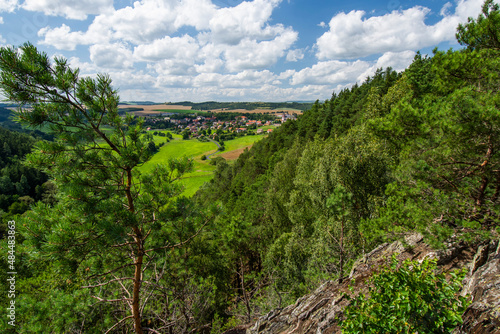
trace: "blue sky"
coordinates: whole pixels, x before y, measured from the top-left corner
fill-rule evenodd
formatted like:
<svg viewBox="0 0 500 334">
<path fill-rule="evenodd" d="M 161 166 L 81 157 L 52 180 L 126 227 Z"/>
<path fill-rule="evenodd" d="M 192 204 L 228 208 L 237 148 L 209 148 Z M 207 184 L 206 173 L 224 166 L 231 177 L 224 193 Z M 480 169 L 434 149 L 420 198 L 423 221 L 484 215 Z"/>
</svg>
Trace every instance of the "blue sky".
<svg viewBox="0 0 500 334">
<path fill-rule="evenodd" d="M 28 41 L 51 56 L 62 56 L 69 59 L 71 66 L 80 68 L 81 75 L 109 74 L 123 101 L 146 100 L 158 102 L 193 101 L 288 101 L 328 99 L 333 92 L 363 81 L 378 68 L 390 66 L 401 71 L 410 64 L 416 52 L 429 53 L 436 45 L 441 49 L 456 48 L 455 31 L 457 25 L 479 14 L 483 0 L 368 1 L 362 0 L 339 1 L 301 0 L 140 0 L 0 0 L 0 44 L 17 46 Z"/>
</svg>

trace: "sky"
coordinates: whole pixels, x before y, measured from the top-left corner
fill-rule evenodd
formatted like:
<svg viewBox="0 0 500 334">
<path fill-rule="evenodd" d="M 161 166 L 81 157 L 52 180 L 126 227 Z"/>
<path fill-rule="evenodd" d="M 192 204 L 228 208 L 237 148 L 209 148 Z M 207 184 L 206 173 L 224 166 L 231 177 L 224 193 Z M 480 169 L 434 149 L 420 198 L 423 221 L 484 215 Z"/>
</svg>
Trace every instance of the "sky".
<svg viewBox="0 0 500 334">
<path fill-rule="evenodd" d="M 183 101 L 263 101 L 270 102 L 327 100 L 333 93 L 362 82 L 379 68 L 391 67 L 398 71 L 404 70 L 412 61 L 417 51 L 429 55 L 436 46 L 442 50 L 460 47 L 455 40 L 456 27 L 471 17 L 476 18 L 480 13 L 483 0 L 454 0 L 450 1 L 428 0 L 352 0 L 348 1 L 294 0 L 140 0 L 0 0 L 0 46 L 18 46 L 28 41 L 51 57 L 66 57 L 72 67 L 79 67 L 81 76 L 94 76 L 98 73 L 106 73 L 110 75 L 122 101 L 178 102 Z"/>
</svg>

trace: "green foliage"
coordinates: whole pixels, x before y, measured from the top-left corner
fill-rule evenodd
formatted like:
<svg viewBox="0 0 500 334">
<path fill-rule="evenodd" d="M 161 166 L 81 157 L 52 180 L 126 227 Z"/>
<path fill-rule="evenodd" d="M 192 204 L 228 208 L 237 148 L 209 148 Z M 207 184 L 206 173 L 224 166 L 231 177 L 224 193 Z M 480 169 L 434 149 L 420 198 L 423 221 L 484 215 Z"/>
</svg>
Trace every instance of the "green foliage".
<svg viewBox="0 0 500 334">
<path fill-rule="evenodd" d="M 47 181 L 47 175 L 43 173 L 40 169 L 25 166 L 22 162 L 25 157 L 32 149 L 35 143 L 35 138 L 27 134 L 15 132 L 0 127 L 0 142 L 3 143 L 0 147 L 0 210 L 14 214 L 22 213 L 28 209 L 30 203 L 20 203 L 18 198 L 28 196 L 35 200 L 41 200 L 43 196 L 43 189 L 40 188 L 43 183 Z"/>
<path fill-rule="evenodd" d="M 85 332 L 102 332 L 119 322 L 113 331 L 130 330 L 129 307 L 123 299 L 141 281 L 140 297 L 148 301 L 141 311 L 143 325 L 162 331 L 166 323 L 173 332 L 190 332 L 211 324 L 214 334 L 239 321 L 248 321 L 276 307 L 283 307 L 326 280 L 342 279 L 354 260 L 382 242 L 396 239 L 409 230 L 421 232 L 435 246 L 453 234 L 471 242 L 481 238 L 496 237 L 500 219 L 500 160 L 500 60 L 498 46 L 499 6 L 487 0 L 479 17 L 459 26 L 457 36 L 465 50 L 435 51 L 433 58 L 417 54 L 411 66 L 402 73 L 380 69 L 363 83 L 333 94 L 331 99 L 313 104 L 295 121 L 287 121 L 266 137 L 246 136 L 232 140 L 219 129 L 216 134 L 222 151 L 251 146 L 234 162 L 215 156 L 208 162 L 197 159 L 216 149 L 214 143 L 190 140 L 188 130 L 174 136 L 165 132 L 146 133 L 141 120 L 117 114 L 117 96 L 107 76 L 80 79 L 78 71 L 70 69 L 62 58 L 52 63 L 29 44 L 18 50 L 3 47 L 0 52 L 2 75 L 0 84 L 9 97 L 35 108 L 20 113 L 20 120 L 33 126 L 42 126 L 59 134 L 56 141 L 39 143 L 25 161 L 33 167 L 43 168 L 53 179 L 48 183 L 43 181 L 33 188 L 31 175 L 25 169 L 10 167 L 29 151 L 33 141 L 24 149 L 19 140 L 3 140 L 0 150 L 7 159 L 0 161 L 0 214 L 4 218 L 33 206 L 22 221 L 27 225 L 20 229 L 26 249 L 26 264 L 33 267 L 22 286 L 35 285 L 33 291 L 23 290 L 30 305 L 22 310 L 31 317 L 47 314 L 48 306 L 40 296 L 50 295 L 61 314 L 74 299 L 69 297 L 74 291 L 80 302 L 74 311 L 64 313 L 67 320 L 48 317 L 40 328 L 25 318 L 24 332 L 36 332 L 53 320 L 56 330 L 75 327 L 77 317 L 85 315 Z M 396 264 L 375 277 L 370 301 L 358 296 L 347 313 L 354 315 L 344 325 L 361 333 L 360 324 L 373 320 L 378 322 L 365 332 L 447 332 L 457 320 L 466 303 L 455 296 L 461 275 L 446 281 L 443 275 L 434 273 L 435 263 L 404 263 L 400 268 Z M 185 176 L 187 185 L 210 179 L 209 174 L 189 174 L 191 170 L 213 172 L 213 178 L 198 190 L 193 202 L 180 196 L 183 187 L 178 181 Z M 78 290 L 66 280 L 89 286 L 87 290 Z M 49 292 L 38 276 L 58 288 Z M 143 280 L 130 278 L 141 271 Z M 167 138 L 174 139 L 161 147 Z"/>
<path fill-rule="evenodd" d="M 88 77 L 80 78 L 79 71 L 69 68 L 65 59 L 56 58 L 53 65 L 47 56 L 28 43 L 19 48 L 5 47 L 0 49 L 0 87 L 11 100 L 20 103 L 19 121 L 30 126 L 47 126 L 58 136 L 55 142 L 38 141 L 33 152 L 26 156 L 26 164 L 41 169 L 51 176 L 59 191 L 57 203 L 52 207 L 40 202 L 23 217 L 19 228 L 34 262 L 39 264 L 50 263 L 55 272 L 67 278 L 76 277 L 81 278 L 91 298 L 105 304 L 111 299 L 114 306 L 108 309 L 117 316 L 110 325 L 133 327 L 138 334 L 142 333 L 143 319 L 158 321 L 156 305 L 147 306 L 148 297 L 158 292 L 155 282 L 165 275 L 165 267 L 168 261 L 166 251 L 184 243 L 201 228 L 199 213 L 193 213 L 192 217 L 174 216 L 170 207 L 173 198 L 178 197 L 182 188 L 175 182 L 192 168 L 191 160 L 184 158 L 171 160 L 164 166 L 157 166 L 151 175 L 141 175 L 137 168 L 151 158 L 154 142 L 151 134 L 143 135 L 142 122 L 129 115 L 124 118 L 118 114 L 118 97 L 107 75 L 98 75 L 96 79 Z M 26 189 L 26 178 L 20 177 L 18 191 Z M 28 103 L 33 110 L 23 109 Z M 14 207 L 12 212 L 18 212 L 20 208 Z"/>
<path fill-rule="evenodd" d="M 469 18 L 467 24 L 459 24 L 456 35 L 458 42 L 462 45 L 467 47 L 472 50 L 489 49 L 500 50 L 500 32 L 498 28 L 500 27 L 500 6 L 492 0 L 486 0 L 482 8 L 482 12 L 476 20 Z"/>
<path fill-rule="evenodd" d="M 486 0 L 482 13 L 477 20 L 470 19 L 467 24 L 459 26 L 458 35 L 461 43 L 469 45 L 469 49 L 436 53 L 432 59 L 417 57 L 398 86 L 410 85 L 412 94 L 403 95 L 384 116 L 371 121 L 375 133 L 389 142 L 396 158 L 393 172 L 396 182 L 387 189 L 388 199 L 385 206 L 380 209 L 380 225 L 382 230 L 395 232 L 405 225 L 409 229 L 416 228 L 437 241 L 445 239 L 458 227 L 468 240 L 474 232 L 480 238 L 494 231 L 500 220 L 497 209 L 500 183 L 497 167 L 499 163 L 500 108 L 499 100 L 500 66 L 498 48 L 494 42 L 500 26 L 498 5 Z"/>
<path fill-rule="evenodd" d="M 394 256 L 390 266 L 385 268 L 371 278 L 368 296 L 360 294 L 354 298 L 344 312 L 345 317 L 341 324 L 342 333 L 379 333 L 383 332 L 398 333 L 449 333 L 462 322 L 461 316 L 469 304 L 466 298 L 458 295 L 462 285 L 462 281 L 466 273 L 466 268 L 460 272 L 451 273 L 449 280 L 444 273 L 436 273 L 436 261 L 427 259 L 422 262 L 405 260 L 400 266 Z"/>
</svg>

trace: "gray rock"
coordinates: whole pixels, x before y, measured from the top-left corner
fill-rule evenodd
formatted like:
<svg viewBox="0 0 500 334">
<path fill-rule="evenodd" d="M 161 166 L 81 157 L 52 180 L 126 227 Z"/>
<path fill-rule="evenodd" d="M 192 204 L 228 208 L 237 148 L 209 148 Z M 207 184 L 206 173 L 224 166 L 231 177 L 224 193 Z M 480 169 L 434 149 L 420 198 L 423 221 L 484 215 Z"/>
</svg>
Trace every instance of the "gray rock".
<svg viewBox="0 0 500 334">
<path fill-rule="evenodd" d="M 349 293 L 348 285 L 354 285 L 355 293 L 366 292 L 367 288 L 366 282 L 377 269 L 388 261 L 394 253 L 401 262 L 406 259 L 419 260 L 430 257 L 437 258 L 440 270 L 447 272 L 455 269 L 470 268 L 461 294 L 471 296 L 473 302 L 467 309 L 463 316 L 464 323 L 453 332 L 457 334 L 468 333 L 481 334 L 491 333 L 500 334 L 500 243 L 496 241 L 473 246 L 460 243 L 451 243 L 448 249 L 441 251 L 434 250 L 424 243 L 421 235 L 413 234 L 406 237 L 403 243 L 398 241 L 391 244 L 383 244 L 355 262 L 348 279 L 341 283 L 330 281 L 323 284 L 316 291 L 297 300 L 296 303 L 283 309 L 277 309 L 258 319 L 252 324 L 246 327 L 246 334 L 293 334 L 320 334 L 341 333 L 338 323 L 343 316 L 343 311 L 349 302 L 345 295 Z"/>
</svg>

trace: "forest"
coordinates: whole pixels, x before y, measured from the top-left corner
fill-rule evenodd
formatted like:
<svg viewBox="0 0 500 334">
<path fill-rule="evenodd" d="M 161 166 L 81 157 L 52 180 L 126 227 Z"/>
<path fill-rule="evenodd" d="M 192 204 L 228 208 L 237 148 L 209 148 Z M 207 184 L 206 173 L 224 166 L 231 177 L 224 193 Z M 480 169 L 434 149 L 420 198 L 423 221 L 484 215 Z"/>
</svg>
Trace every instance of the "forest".
<svg viewBox="0 0 500 334">
<path fill-rule="evenodd" d="M 15 327 L 9 324 L 12 318 L 0 316 L 0 327 L 3 333 L 219 333 L 291 303 L 328 280 L 345 280 L 354 261 L 384 242 L 402 239 L 408 232 L 419 231 L 432 246 L 440 248 L 452 237 L 467 243 L 500 238 L 500 7 L 491 0 L 485 2 L 480 16 L 458 26 L 456 36 L 461 49 L 437 50 L 428 56 L 418 54 L 403 73 L 381 68 L 364 82 L 335 93 L 327 101 L 317 101 L 296 120 L 289 120 L 240 156 L 233 164 L 216 157 L 214 177 L 191 198 L 179 196 L 182 190 L 177 181 L 193 168 L 190 159 L 174 159 L 143 175 L 137 169 L 152 157 L 142 132 L 143 121 L 118 114 L 118 96 L 108 76 L 82 77 L 62 58 L 51 59 L 28 42 L 19 48 L 7 47 L 0 48 L 0 88 L 10 100 L 33 109 L 18 111 L 16 121 L 32 129 L 49 129 L 56 137 L 52 140 L 35 140 L 32 136 L 1 128 L 0 195 L 2 251 L 12 245 L 9 222 L 15 222 L 15 258 L 1 257 L 1 268 L 15 267 Z M 401 332 L 449 333 L 460 322 L 461 298 L 447 311 L 431 310 L 437 321 L 424 329 L 410 322 Z M 6 270 L 0 272 L 0 292 L 4 297 L 12 290 Z M 7 309 L 14 299 L 1 298 L 2 309 Z M 346 322 L 344 333 L 360 333 Z"/>
</svg>

